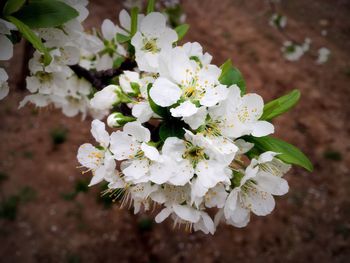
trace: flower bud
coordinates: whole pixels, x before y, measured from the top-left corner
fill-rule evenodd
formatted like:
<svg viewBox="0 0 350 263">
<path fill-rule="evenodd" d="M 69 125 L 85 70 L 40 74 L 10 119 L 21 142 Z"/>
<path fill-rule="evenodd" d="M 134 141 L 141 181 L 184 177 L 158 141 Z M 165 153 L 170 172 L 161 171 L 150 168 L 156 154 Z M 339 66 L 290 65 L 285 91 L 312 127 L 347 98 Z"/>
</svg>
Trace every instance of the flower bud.
<svg viewBox="0 0 350 263">
<path fill-rule="evenodd" d="M 90 102 L 91 106 L 96 109 L 99 110 L 108 110 L 112 108 L 114 104 L 115 104 L 121 101 L 117 93 L 121 91 L 121 89 L 119 86 L 113 85 L 109 85 L 100 91 L 96 92 Z"/>
<path fill-rule="evenodd" d="M 120 127 L 129 122 L 135 121 L 136 119 L 136 118 L 129 116 L 125 116 L 121 113 L 120 112 L 117 112 L 110 114 L 108 118 L 107 119 L 107 123 L 109 127 L 114 128 Z"/>
</svg>

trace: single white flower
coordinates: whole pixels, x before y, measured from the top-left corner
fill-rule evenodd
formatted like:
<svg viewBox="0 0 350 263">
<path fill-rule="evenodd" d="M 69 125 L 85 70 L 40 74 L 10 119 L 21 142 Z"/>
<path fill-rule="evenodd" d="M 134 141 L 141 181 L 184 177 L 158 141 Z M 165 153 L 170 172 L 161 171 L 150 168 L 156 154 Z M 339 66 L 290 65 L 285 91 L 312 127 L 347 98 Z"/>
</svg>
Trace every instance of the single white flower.
<svg viewBox="0 0 350 263">
<path fill-rule="evenodd" d="M 221 102 L 219 106 L 209 109 L 209 113 L 212 119 L 215 121 L 218 128 L 221 132 L 223 136 L 230 138 L 236 138 L 250 134 L 256 137 L 265 136 L 274 132 L 274 126 L 269 122 L 259 120 L 263 112 L 264 104 L 263 99 L 258 95 L 253 93 L 245 95 L 241 98 L 239 86 L 234 85 L 228 88 L 229 92 L 226 101 Z"/>
<path fill-rule="evenodd" d="M 146 128 L 142 126 L 140 122 L 136 121 L 125 124 L 123 131 L 119 131 L 111 133 L 111 143 L 110 150 L 114 155 L 116 160 L 124 160 L 121 165 L 121 168 L 125 176 L 125 180 L 135 182 L 133 183 L 148 182 L 150 167 L 153 161 L 157 161 L 159 158 L 159 153 L 156 148 L 147 144 L 150 140 L 150 131 Z"/>
<path fill-rule="evenodd" d="M 324 47 L 323 47 L 318 50 L 318 57 L 316 63 L 318 64 L 322 64 L 327 62 L 331 53 L 330 50 Z"/>
<path fill-rule="evenodd" d="M 227 199 L 224 209 L 224 214 L 228 223 L 238 227 L 243 227 L 248 224 L 250 217 L 250 211 L 257 215 L 262 216 L 271 213 L 275 206 L 273 195 L 281 196 L 287 193 L 289 188 L 286 180 L 282 178 L 283 174 L 287 172 L 290 168 L 290 166 L 273 157 L 278 153 L 270 152 L 266 152 L 261 154 L 258 159 L 253 159 L 250 164 L 246 169 L 245 173 L 240 180 L 239 184 L 232 190 Z M 241 174 L 237 174 L 234 176 L 241 176 Z"/>
<path fill-rule="evenodd" d="M 110 137 L 108 133 L 105 129 L 105 124 L 98 120 L 93 120 L 91 127 L 91 132 L 96 141 L 100 144 L 98 147 L 96 147 L 89 143 L 85 143 L 79 147 L 77 157 L 82 166 L 86 167 L 90 170 L 87 171 L 92 171 L 94 175 L 89 185 L 90 186 L 94 185 L 102 181 L 106 177 L 110 178 L 115 172 L 116 164 L 113 156 L 108 150 L 109 143 L 110 141 Z"/>
<path fill-rule="evenodd" d="M 183 101 L 170 110 L 174 117 L 189 117 L 197 113 L 198 109 L 197 105 L 199 104 L 204 106 L 211 107 L 215 105 L 226 98 L 229 92 L 225 85 L 221 85 L 218 80 L 221 73 L 221 69 L 214 65 L 209 65 L 201 66 L 194 60 L 190 60 L 183 47 L 176 47 L 162 56 L 161 55 L 160 61 L 162 68 L 160 76 L 154 83 L 150 91 L 150 95 L 155 103 L 163 107 L 171 106 L 179 101 Z"/>
<path fill-rule="evenodd" d="M 157 73 L 159 71 L 158 66 L 159 66 L 158 61 L 159 54 L 162 50 L 171 48 L 173 43 L 177 41 L 178 39 L 177 33 L 172 29 L 166 26 L 166 18 L 160 13 L 156 12 L 152 12 L 143 18 L 140 24 L 139 29 L 133 37 L 131 43 L 135 48 L 136 61 L 140 70 L 142 71 L 151 72 Z"/>
</svg>

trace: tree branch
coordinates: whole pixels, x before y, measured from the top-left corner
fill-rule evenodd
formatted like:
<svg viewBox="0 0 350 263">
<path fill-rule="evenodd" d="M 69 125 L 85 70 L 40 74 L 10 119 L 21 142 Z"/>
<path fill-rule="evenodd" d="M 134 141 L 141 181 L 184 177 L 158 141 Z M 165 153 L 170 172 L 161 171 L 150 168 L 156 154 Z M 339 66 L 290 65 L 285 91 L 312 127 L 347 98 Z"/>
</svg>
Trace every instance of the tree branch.
<svg viewBox="0 0 350 263">
<path fill-rule="evenodd" d="M 99 71 L 91 71 L 84 68 L 77 64 L 75 65 L 71 65 L 70 67 L 77 76 L 81 78 L 84 78 L 92 84 L 97 90 L 101 90 L 106 86 L 108 85 L 110 80 L 114 77 L 118 76 L 124 72 L 122 71 L 129 70 L 133 70 L 137 65 L 135 61 L 133 60 L 128 59 L 123 62 L 119 68 Z"/>
</svg>

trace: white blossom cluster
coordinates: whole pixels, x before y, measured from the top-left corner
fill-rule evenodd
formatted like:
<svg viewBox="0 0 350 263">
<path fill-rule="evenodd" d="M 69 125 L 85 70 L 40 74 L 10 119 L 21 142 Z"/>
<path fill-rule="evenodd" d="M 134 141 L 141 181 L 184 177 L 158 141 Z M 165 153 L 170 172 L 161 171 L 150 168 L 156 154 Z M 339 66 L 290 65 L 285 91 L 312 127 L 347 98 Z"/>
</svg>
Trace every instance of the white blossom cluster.
<svg viewBox="0 0 350 263">
<path fill-rule="evenodd" d="M 282 178 L 291 166 L 277 159 L 278 153 L 269 151 L 252 156 L 247 154 L 254 145 L 245 140 L 244 136 L 262 137 L 274 133 L 274 127 L 271 123 L 260 119 L 263 113 L 264 101 L 258 94 L 250 93 L 243 95 L 237 85 L 223 85 L 219 80 L 223 70 L 211 63 L 212 55 L 203 52 L 201 45 L 195 42 L 178 45 L 178 34 L 167 26 L 165 16 L 156 12 L 152 12 L 145 16 L 139 15 L 137 31 L 131 39 L 131 44 L 134 49 L 137 66 L 134 71 L 126 71 L 120 75 L 116 84 L 110 85 L 95 93 L 90 103 L 96 109 L 103 111 L 112 111 L 107 120 L 108 126 L 121 129 L 108 133 L 105 124 L 99 120 L 92 121 L 91 133 L 98 144 L 86 143 L 80 146 L 77 156 L 79 162 L 93 174 L 90 186 L 106 181 L 111 195 L 123 191 L 123 203 L 133 205 L 135 213 L 146 210 L 156 205 L 163 207 L 154 219 L 159 223 L 171 216 L 175 225 L 184 224 L 188 229 L 213 234 L 220 220 L 237 227 L 243 227 L 248 224 L 251 212 L 260 217 L 271 213 L 275 206 L 274 196 L 285 195 L 288 191 L 288 182 Z M 110 28 L 114 28 L 114 34 L 120 29 L 109 22 L 104 22 L 103 30 L 105 39 Z M 207 211 L 212 208 L 216 208 L 216 215 Z M 128 32 L 129 24 L 123 24 L 123 28 Z M 121 105 L 125 105 L 128 110 L 119 110 Z"/>
<path fill-rule="evenodd" d="M 288 41 L 290 40 L 284 42 L 282 47 L 281 50 L 286 60 L 291 61 L 298 61 L 310 48 L 311 40 L 308 38 L 306 38 L 303 44 L 299 44 L 292 42 L 294 41 Z"/>
<path fill-rule="evenodd" d="M 31 75 L 26 79 L 27 84 L 27 88 L 32 94 L 25 97 L 19 107 L 23 107 L 26 103 L 30 102 L 39 107 L 45 107 L 52 103 L 56 108 L 61 108 L 63 113 L 67 116 L 72 117 L 81 112 L 83 119 L 88 113 L 96 118 L 101 118 L 108 113 L 92 106 L 90 102 L 90 99 L 94 92 L 94 88 L 91 83 L 87 81 L 83 78 L 79 78 L 69 66 L 77 64 L 87 70 L 104 70 L 111 69 L 116 60 L 123 58 L 128 55 L 124 47 L 119 44 L 116 39 L 116 34 L 130 31 L 130 16 L 124 9 L 119 15 L 121 27 L 115 26 L 112 21 L 107 19 L 103 22 L 100 33 L 95 30 L 90 34 L 85 32 L 81 23 L 85 20 L 88 14 L 87 6 L 88 0 L 65 0 L 65 2 L 75 8 L 79 13 L 78 17 L 66 23 L 59 28 L 50 28 L 40 29 L 36 32 L 40 38 L 44 39 L 45 46 L 51 50 L 50 53 L 52 60 L 50 64 L 45 66 L 42 58 L 42 54 L 36 50 L 33 57 L 29 62 L 29 67 Z"/>
</svg>

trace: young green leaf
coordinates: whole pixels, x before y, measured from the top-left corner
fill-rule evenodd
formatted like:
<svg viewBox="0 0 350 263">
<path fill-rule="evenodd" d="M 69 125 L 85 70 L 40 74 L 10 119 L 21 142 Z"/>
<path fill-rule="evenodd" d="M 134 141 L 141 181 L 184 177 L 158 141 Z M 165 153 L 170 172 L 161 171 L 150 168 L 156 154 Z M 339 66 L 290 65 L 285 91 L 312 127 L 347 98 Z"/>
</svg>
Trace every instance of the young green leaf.
<svg viewBox="0 0 350 263">
<path fill-rule="evenodd" d="M 155 0 L 148 0 L 147 9 L 147 14 L 148 14 L 152 12 L 154 12 L 155 2 Z"/>
<path fill-rule="evenodd" d="M 15 12 L 16 12 L 23 6 L 26 1 L 27 0 L 8 0 L 5 4 L 3 10 L 3 14 L 6 16 L 10 15 Z"/>
<path fill-rule="evenodd" d="M 131 29 L 130 36 L 133 37 L 137 31 L 138 19 L 138 9 L 139 8 L 135 7 L 131 9 Z"/>
<path fill-rule="evenodd" d="M 291 92 L 277 99 L 271 101 L 267 103 L 264 107 L 263 114 L 260 119 L 263 120 L 270 120 L 286 112 L 294 106 L 296 105 L 300 98 L 300 91 L 295 89 Z"/>
<path fill-rule="evenodd" d="M 238 69 L 233 66 L 231 60 L 228 60 L 220 67 L 222 71 L 219 80 L 221 84 L 229 86 L 235 84 L 240 88 L 242 96 L 246 93 L 246 84 L 241 73 Z"/>
<path fill-rule="evenodd" d="M 40 38 L 26 25 L 15 17 L 9 16 L 10 17 L 5 17 L 16 26 L 19 31 L 23 36 L 26 39 L 33 45 L 33 47 L 43 54 L 44 66 L 49 65 L 52 59 L 47 49 L 43 44 Z"/>
<path fill-rule="evenodd" d="M 162 107 L 156 104 L 152 99 L 149 93 L 150 89 L 152 86 L 152 84 L 149 84 L 147 88 L 148 96 L 148 98 L 150 106 L 154 113 L 155 113 L 161 117 L 167 118 L 169 116 L 169 112 L 166 107 Z"/>
<path fill-rule="evenodd" d="M 159 135 L 160 139 L 164 142 L 168 137 L 174 137 L 183 138 L 185 133 L 184 127 L 182 122 L 175 119 L 171 119 L 173 120 L 166 121 L 161 124 L 159 131 Z"/>
<path fill-rule="evenodd" d="M 61 1 L 51 0 L 34 0 L 36 1 L 31 1 L 26 5 L 25 5 L 17 12 L 12 15 L 31 28 L 42 28 L 53 27 L 61 25 L 78 16 L 79 14 L 75 9 Z"/>
<path fill-rule="evenodd" d="M 302 167 L 311 172 L 313 170 L 313 166 L 309 159 L 296 147 L 288 143 L 278 139 L 269 136 L 261 137 L 245 136 L 244 139 L 252 143 L 254 143 L 254 147 L 262 152 L 269 151 L 280 153 L 276 157 L 285 162 L 289 164 L 294 164 Z"/>
<path fill-rule="evenodd" d="M 189 29 L 189 25 L 187 24 L 183 24 L 178 26 L 175 28 L 175 30 L 178 36 L 178 41 L 182 39 L 186 34 Z"/>
<path fill-rule="evenodd" d="M 131 38 L 130 36 L 122 35 L 124 34 L 117 33 L 117 41 L 122 44 L 129 41 Z"/>
</svg>

